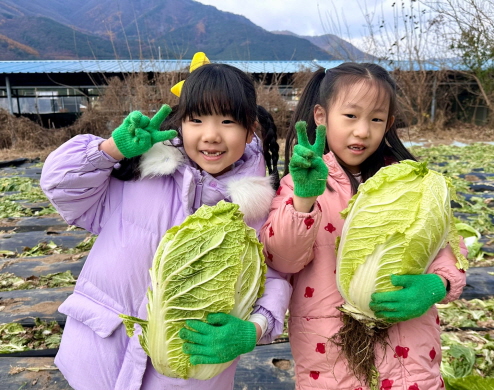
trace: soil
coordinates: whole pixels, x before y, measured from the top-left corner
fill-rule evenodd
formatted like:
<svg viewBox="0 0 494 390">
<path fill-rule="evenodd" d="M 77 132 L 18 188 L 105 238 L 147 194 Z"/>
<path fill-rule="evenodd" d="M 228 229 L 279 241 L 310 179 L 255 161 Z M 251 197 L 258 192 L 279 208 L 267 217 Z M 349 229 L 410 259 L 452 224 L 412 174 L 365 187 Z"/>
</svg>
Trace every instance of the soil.
<svg viewBox="0 0 494 390">
<path fill-rule="evenodd" d="M 456 141 L 457 142 L 469 144 L 479 142 L 494 142 L 494 129 L 466 124 L 461 124 L 463 125 L 445 129 L 427 129 L 409 128 L 399 129 L 398 134 L 403 142 L 419 142 L 425 146 L 448 145 Z"/>
</svg>

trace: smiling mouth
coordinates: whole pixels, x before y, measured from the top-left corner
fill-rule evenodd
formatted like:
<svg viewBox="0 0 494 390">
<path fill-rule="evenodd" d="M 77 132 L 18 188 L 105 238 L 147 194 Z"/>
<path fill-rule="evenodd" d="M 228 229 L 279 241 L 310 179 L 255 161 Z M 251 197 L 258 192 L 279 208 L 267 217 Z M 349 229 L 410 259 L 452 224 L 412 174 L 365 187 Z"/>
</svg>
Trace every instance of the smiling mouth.
<svg viewBox="0 0 494 390">
<path fill-rule="evenodd" d="M 365 147 L 361 146 L 354 146 L 352 145 L 348 147 L 349 149 L 354 150 L 361 151 L 365 149 Z"/>
<path fill-rule="evenodd" d="M 202 151 L 200 152 L 206 156 L 211 157 L 215 157 L 219 156 L 225 152 L 217 151 L 219 152 L 217 152 L 214 152 Z"/>
</svg>

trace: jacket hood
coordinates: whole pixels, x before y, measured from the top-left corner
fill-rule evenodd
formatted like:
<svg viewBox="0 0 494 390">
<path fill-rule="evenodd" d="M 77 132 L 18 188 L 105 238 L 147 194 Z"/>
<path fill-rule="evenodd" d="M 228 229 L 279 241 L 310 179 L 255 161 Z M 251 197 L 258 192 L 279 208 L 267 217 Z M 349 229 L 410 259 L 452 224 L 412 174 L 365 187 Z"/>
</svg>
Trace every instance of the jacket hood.
<svg viewBox="0 0 494 390">
<path fill-rule="evenodd" d="M 266 168 L 260 145 L 260 141 L 256 136 L 253 142 L 247 145 L 244 154 L 232 170 L 216 178 L 206 173 L 201 173 L 206 176 L 206 181 L 214 182 L 213 186 L 222 192 L 221 198 L 225 197 L 233 203 L 238 204 L 246 222 L 262 220 L 267 216 L 275 193 L 271 183 L 271 178 L 265 176 Z M 180 174 L 185 178 L 195 177 L 197 181 L 201 176 L 199 169 L 195 168 L 181 148 L 174 145 L 169 141 L 161 143 L 156 143 L 149 151 L 142 155 L 140 162 L 141 178 Z M 186 183 L 182 183 L 189 198 L 193 198 L 193 191 Z"/>
</svg>

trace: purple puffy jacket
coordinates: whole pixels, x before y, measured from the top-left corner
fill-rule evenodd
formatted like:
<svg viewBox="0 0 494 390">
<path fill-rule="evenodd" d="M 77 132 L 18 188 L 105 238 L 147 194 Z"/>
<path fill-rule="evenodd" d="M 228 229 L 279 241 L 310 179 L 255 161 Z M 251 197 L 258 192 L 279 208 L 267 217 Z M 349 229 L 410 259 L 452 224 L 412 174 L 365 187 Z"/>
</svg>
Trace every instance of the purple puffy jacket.
<svg viewBox="0 0 494 390">
<path fill-rule="evenodd" d="M 214 390 L 232 389 L 236 362 L 218 376 L 207 381 L 173 379 L 161 375 L 153 369 L 137 338 L 139 331 L 131 338 L 127 337 L 119 313 L 146 318 L 146 292 L 150 283 L 149 269 L 156 249 L 164 233 L 171 227 L 179 224 L 203 204 L 214 205 L 222 199 L 239 204 L 247 223 L 258 231 L 266 219 L 273 196 L 269 178 L 265 177 L 266 170 L 259 139 L 255 138 L 246 148 L 245 153 L 232 170 L 216 178 L 195 168 L 179 148 L 163 143 L 155 144 L 141 159 L 141 180 L 123 182 L 109 175 L 118 162 L 97 148 L 104 139 L 91 135 L 81 135 L 73 138 L 51 153 L 45 162 L 41 178 L 41 187 L 63 218 L 70 224 L 76 225 L 98 235 L 76 284 L 74 292 L 58 309 L 68 317 L 59 351 L 54 361 L 71 386 L 77 389 L 189 389 Z M 284 277 L 272 269 L 268 269 L 265 293 L 256 303 L 254 311 L 268 318 L 268 330 L 260 341 L 266 343 L 271 341 L 282 332 L 284 318 L 292 289 Z"/>
</svg>

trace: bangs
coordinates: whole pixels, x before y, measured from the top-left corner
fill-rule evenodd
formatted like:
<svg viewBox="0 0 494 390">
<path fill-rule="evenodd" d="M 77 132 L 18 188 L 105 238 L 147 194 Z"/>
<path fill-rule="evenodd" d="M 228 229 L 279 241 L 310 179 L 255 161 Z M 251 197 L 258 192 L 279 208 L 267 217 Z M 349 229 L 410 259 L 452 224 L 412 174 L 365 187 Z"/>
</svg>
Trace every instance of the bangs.
<svg viewBox="0 0 494 390">
<path fill-rule="evenodd" d="M 195 70 L 185 81 L 179 103 L 181 120 L 196 116 L 219 115 L 226 116 L 230 116 L 248 130 L 255 124 L 257 104 L 255 94 L 255 90 L 251 81 L 245 74 L 242 76 L 239 70 L 225 65 L 212 64 L 210 65 L 205 65 Z"/>
<path fill-rule="evenodd" d="M 190 94 L 186 101 L 185 110 L 187 116 L 195 116 L 212 115 L 230 115 L 238 120 L 238 114 L 242 109 L 242 104 L 227 84 L 221 85 L 211 83 L 207 80 L 204 82 L 196 85 L 191 89 Z"/>
<path fill-rule="evenodd" d="M 360 96 L 371 95 L 374 102 L 373 110 L 383 110 L 388 111 L 388 119 L 392 116 L 395 110 L 395 99 L 393 98 L 395 94 L 391 85 L 379 79 L 363 77 L 360 75 L 345 75 L 337 80 L 335 84 L 335 89 L 338 93 L 333 94 L 335 100 L 345 100 L 353 86 L 356 88 Z"/>
</svg>

